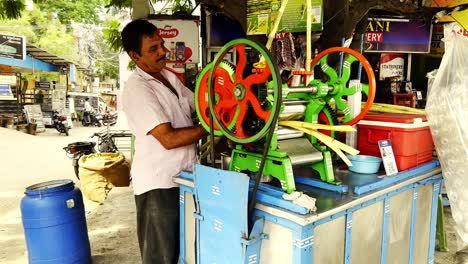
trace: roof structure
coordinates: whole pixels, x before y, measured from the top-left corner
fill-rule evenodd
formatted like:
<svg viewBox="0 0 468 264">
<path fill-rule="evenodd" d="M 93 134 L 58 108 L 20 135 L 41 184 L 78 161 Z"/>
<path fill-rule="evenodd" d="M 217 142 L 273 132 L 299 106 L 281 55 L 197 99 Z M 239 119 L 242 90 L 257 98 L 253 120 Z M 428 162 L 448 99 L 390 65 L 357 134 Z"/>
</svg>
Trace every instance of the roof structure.
<svg viewBox="0 0 468 264">
<path fill-rule="evenodd" d="M 68 65 L 73 64 L 77 70 L 82 71 L 87 71 L 91 70 L 84 66 L 77 63 L 53 54 L 43 49 L 31 44 L 26 43 L 26 55 L 25 60 L 20 60 L 8 58 L 4 58 L 0 57 L 0 72 L 8 72 L 12 73 L 17 72 L 58 72 L 65 67 L 68 68 Z"/>
<path fill-rule="evenodd" d="M 71 61 L 50 53 L 49 52 L 31 44 L 27 44 L 26 47 L 26 53 L 29 54 L 35 58 L 36 58 L 45 62 L 58 66 L 66 66 L 64 65 L 74 64 L 77 70 L 86 71 L 90 70 L 88 68 Z"/>
</svg>

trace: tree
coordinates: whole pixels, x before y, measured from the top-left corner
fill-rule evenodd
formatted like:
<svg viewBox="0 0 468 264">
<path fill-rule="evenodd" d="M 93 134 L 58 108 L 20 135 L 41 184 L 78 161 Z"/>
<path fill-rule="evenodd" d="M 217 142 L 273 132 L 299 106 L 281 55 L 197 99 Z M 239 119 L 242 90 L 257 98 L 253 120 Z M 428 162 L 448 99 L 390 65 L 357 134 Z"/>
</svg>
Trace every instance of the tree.
<svg viewBox="0 0 468 264">
<path fill-rule="evenodd" d="M 34 0 L 32 1 L 46 10 L 57 14 L 58 18 L 63 22 L 69 22 L 72 20 L 76 22 L 91 22 L 95 24 L 99 22 L 99 7 L 103 6 L 108 9 L 117 8 L 115 9 L 132 8 L 133 0 L 76 0 L 72 1 L 68 0 Z M 0 0 L 0 19 L 15 19 L 21 17 L 22 13 L 25 9 L 25 0 Z M 191 0 L 151 0 L 151 2 L 167 2 L 172 8 L 173 12 L 188 11 L 192 6 Z"/>
<path fill-rule="evenodd" d="M 21 12 L 25 9 L 25 5 L 24 0 L 13 1 L 5 0 L 0 0 L 0 18 L 3 19 L 15 19 L 20 17 L 21 16 Z"/>
<path fill-rule="evenodd" d="M 99 14 L 103 13 L 104 0 L 72 0 L 74 1 L 66 0 L 43 0 L 38 3 L 38 7 L 42 10 L 48 13 L 56 15 L 60 22 L 64 24 L 70 24 L 72 21 L 81 23 L 92 24 L 98 24 L 100 21 Z"/>
</svg>

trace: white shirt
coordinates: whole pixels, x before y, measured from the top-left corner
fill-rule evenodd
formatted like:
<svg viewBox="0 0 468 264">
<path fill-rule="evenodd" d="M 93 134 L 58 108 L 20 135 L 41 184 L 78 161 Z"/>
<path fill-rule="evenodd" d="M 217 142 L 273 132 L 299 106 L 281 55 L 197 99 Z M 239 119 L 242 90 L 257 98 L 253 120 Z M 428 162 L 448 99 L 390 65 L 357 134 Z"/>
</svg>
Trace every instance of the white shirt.
<svg viewBox="0 0 468 264">
<path fill-rule="evenodd" d="M 85 111 L 90 112 L 94 112 L 94 109 L 91 105 L 89 101 L 85 101 L 84 105 Z"/>
<path fill-rule="evenodd" d="M 193 125 L 191 115 L 194 110 L 194 97 L 192 92 L 182 84 L 174 74 L 166 70 L 161 72 L 177 92 L 179 99 L 165 86 L 156 79 L 137 67 L 135 71 L 126 82 L 122 97 L 123 103 L 123 110 L 127 117 L 129 127 L 135 136 L 135 154 L 131 169 L 134 193 L 138 195 L 153 189 L 165 189 L 179 186 L 172 180 L 183 170 L 191 170 L 193 164 L 196 160 L 195 144 L 169 150 L 165 149 L 157 139 L 149 133 L 152 129 L 160 124 L 169 122 L 175 128 L 188 127 Z"/>
</svg>

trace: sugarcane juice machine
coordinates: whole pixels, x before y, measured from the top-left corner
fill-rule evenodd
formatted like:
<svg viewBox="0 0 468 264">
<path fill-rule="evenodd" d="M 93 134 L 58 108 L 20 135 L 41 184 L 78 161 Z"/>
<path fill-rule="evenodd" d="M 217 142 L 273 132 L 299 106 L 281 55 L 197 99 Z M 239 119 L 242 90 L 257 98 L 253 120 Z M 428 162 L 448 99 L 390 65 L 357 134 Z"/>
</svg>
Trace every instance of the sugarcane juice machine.
<svg viewBox="0 0 468 264">
<path fill-rule="evenodd" d="M 333 125 L 341 124 L 352 125 L 358 122 L 368 111 L 373 101 L 375 92 L 375 78 L 369 62 L 359 53 L 349 48 L 337 47 L 328 49 L 317 55 L 311 63 L 312 70 L 323 71 L 324 79 L 309 80 L 307 72 L 298 72 L 301 81 L 299 85 L 288 86 L 287 82 L 283 83 L 281 76 L 267 49 L 259 43 L 246 39 L 236 39 L 223 46 L 213 61 L 204 68 L 197 81 L 195 96 L 195 104 L 198 117 L 206 130 L 217 136 L 225 136 L 237 145 L 232 151 L 229 169 L 231 171 L 256 173 L 263 167 L 263 174 L 278 179 L 283 190 L 290 193 L 296 190 L 292 166 L 307 166 L 318 172 L 322 181 L 334 185 L 341 183 L 335 180 L 330 149 L 314 137 L 293 129 L 289 129 L 278 125 L 278 120 L 294 118 L 306 122 Z M 358 93 L 364 94 L 366 99 L 362 110 L 357 116 L 353 116 L 346 101 L 347 97 Z M 353 63 L 361 64 L 367 74 L 368 84 L 352 84 L 350 80 Z M 343 61 L 341 75 L 329 64 L 329 55 L 335 56 L 342 53 Z M 337 119 L 336 109 L 345 115 L 339 123 Z M 333 131 L 327 131 L 332 138 L 336 135 Z M 230 54 L 234 61 L 224 59 Z M 336 105 L 332 109 L 331 104 Z"/>
</svg>

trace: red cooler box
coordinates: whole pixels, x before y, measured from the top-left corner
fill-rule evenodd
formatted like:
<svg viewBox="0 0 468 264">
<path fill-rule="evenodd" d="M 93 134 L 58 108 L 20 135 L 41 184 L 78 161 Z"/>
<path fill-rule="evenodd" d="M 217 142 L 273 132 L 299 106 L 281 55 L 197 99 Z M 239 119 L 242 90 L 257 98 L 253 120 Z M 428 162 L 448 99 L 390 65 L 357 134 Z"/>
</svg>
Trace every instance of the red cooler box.
<svg viewBox="0 0 468 264">
<path fill-rule="evenodd" d="M 434 145 L 427 120 L 426 115 L 392 114 L 373 114 L 367 115 L 357 124 L 358 130 L 358 150 L 364 155 L 381 156 L 378 145 L 379 140 L 391 139 L 391 141 L 398 169 L 401 171 L 423 164 L 432 160 L 432 153 Z"/>
</svg>

